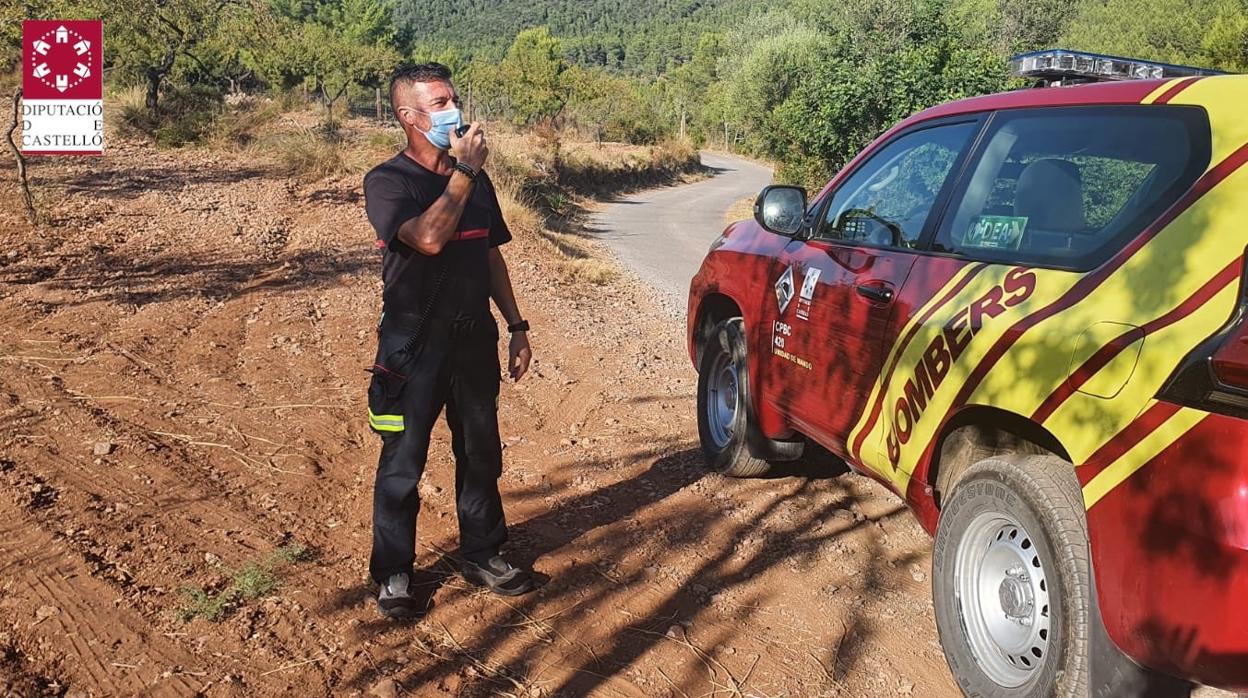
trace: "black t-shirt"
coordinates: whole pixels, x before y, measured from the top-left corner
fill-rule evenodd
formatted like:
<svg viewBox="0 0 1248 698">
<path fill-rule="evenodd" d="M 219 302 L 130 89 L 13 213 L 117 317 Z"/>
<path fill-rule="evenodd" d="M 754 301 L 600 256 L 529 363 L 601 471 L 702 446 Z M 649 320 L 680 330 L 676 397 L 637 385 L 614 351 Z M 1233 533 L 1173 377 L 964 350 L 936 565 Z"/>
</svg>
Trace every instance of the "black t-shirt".
<svg viewBox="0 0 1248 698">
<path fill-rule="evenodd" d="M 423 214 L 444 192 L 451 176 L 435 174 L 402 152 L 371 170 L 364 178 L 365 211 L 378 237 L 377 245 L 383 255 L 383 300 L 386 313 L 417 314 L 424 312 L 437 277 L 445 265 L 445 274 L 432 317 L 478 317 L 489 312 L 489 288 L 488 249 L 510 241 L 511 234 L 504 220 L 492 182 L 484 171 L 478 175 L 456 230 L 456 236 L 436 255 L 425 255 L 398 240 L 397 232 L 405 222 Z"/>
</svg>

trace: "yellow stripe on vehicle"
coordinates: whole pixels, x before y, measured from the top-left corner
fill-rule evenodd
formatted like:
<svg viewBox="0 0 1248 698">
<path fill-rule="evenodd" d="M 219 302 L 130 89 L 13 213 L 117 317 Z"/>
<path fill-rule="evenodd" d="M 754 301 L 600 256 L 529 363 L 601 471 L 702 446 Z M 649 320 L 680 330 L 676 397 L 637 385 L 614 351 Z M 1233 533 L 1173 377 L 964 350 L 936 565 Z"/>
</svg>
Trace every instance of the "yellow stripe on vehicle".
<svg viewBox="0 0 1248 698">
<path fill-rule="evenodd" d="M 903 491 L 925 450 L 951 409 L 954 399 L 990 350 L 1017 321 L 1055 301 L 1069 289 L 1071 273 L 1032 268 L 1028 273 L 1036 276 L 1035 289 L 1027 299 L 997 316 L 982 316 L 981 326 L 960 356 L 947 371 L 910 430 L 905 443 L 900 444 L 900 454 L 895 468 L 889 456 L 887 440 L 896 420 L 906 421 L 898 412 L 898 406 L 906 398 L 906 385 L 924 359 L 924 354 L 944 329 L 949 320 L 990 294 L 1003 283 L 1012 266 L 994 265 L 986 268 L 932 316 L 903 351 L 896 370 L 886 390 L 883 413 L 864 443 L 862 458 L 865 464 L 889 480 L 898 490 Z M 1018 390 L 1030 390 L 1029 373 L 1043 356 L 1025 356 L 1017 366 L 1008 353 L 988 372 L 1011 376 Z"/>
<path fill-rule="evenodd" d="M 1244 105 L 1248 103 L 1248 81 L 1236 76 L 1220 77 L 1214 76 L 1198 80 L 1178 94 L 1169 104 L 1197 105 L 1205 108 L 1212 130 L 1212 155 L 1210 167 L 1223 161 L 1248 141 L 1248 118 L 1245 118 Z"/>
<path fill-rule="evenodd" d="M 957 273 L 940 289 L 933 294 L 927 303 L 912 312 L 905 325 L 897 335 L 897 340 L 891 348 L 882 366 L 884 371 L 893 364 L 899 351 L 903 350 L 902 342 L 913 329 L 918 320 L 970 274 L 978 273 L 979 264 L 968 264 Z M 876 380 L 863 410 L 849 434 L 847 442 L 852 446 L 870 416 L 881 390 L 885 387 L 882 382 L 885 377 L 882 373 Z M 861 454 L 856 454 L 867 460 L 872 460 L 876 446 L 869 437 L 863 443 Z M 881 410 L 881 415 L 877 418 L 873 431 L 884 421 L 888 407 L 886 403 Z M 899 363 L 894 371 L 900 372 L 904 367 Z M 956 298 L 947 300 L 946 305 L 955 302 Z M 910 344 L 920 340 L 917 334 Z M 898 374 L 894 372 L 894 380 Z"/>
<path fill-rule="evenodd" d="M 1026 417 L 1035 413 L 1045 399 L 1068 379 L 1087 357 L 1074 357 L 1075 341 L 1082 331 L 1099 323 L 1116 322 L 1140 326 L 1162 316 L 1190 298 L 1248 244 L 1248 228 L 1242 224 L 1242 194 L 1248 190 L 1248 166 L 1226 177 L 1176 218 L 1126 262 L 1072 306 L 1034 325 L 995 362 L 966 403 L 994 406 Z M 903 445 L 896 465 L 890 461 L 886 440 L 892 424 L 894 409 L 925 349 L 950 317 L 999 282 L 1010 266 L 990 266 L 935 312 L 907 345 L 892 347 L 886 367 L 900 351 L 896 369 L 886 386 L 881 374 L 850 436 L 851 444 L 867 426 L 870 410 L 883 390 L 883 413 L 863 439 L 860 460 L 902 490 L 971 372 L 1002 335 L 1018 320 L 1052 303 L 1086 275 L 1079 273 L 1035 268 L 1036 291 L 1029 299 L 984 326 L 945 377 Z M 1154 395 L 1196 337 L 1208 336 L 1231 315 L 1237 291 L 1224 289 L 1188 316 L 1145 337 L 1138 362 L 1126 386 L 1110 400 L 1077 393 L 1044 422 L 1079 463 L 1138 415 L 1138 406 Z M 1228 81 L 1212 78 L 1194 82 L 1175 102 L 1204 105 L 1217 128 L 1236 135 L 1215 141 L 1213 165 L 1220 163 L 1248 139 L 1248 122 L 1231 103 L 1248 103 L 1248 80 Z M 912 316 L 898 336 L 905 337 L 916 320 L 956 284 L 961 273 Z M 1111 364 L 1102 371 L 1122 371 L 1123 365 Z"/>
<path fill-rule="evenodd" d="M 1188 316 L 1163 329 L 1149 333 L 1145 339 L 1141 359 L 1136 365 L 1130 379 L 1119 393 L 1110 400 L 1075 392 L 1043 425 L 1059 437 L 1074 462 L 1082 463 L 1133 421 L 1135 416 L 1133 406 L 1145 404 L 1159 391 L 1192 347 L 1194 339 L 1211 335 L 1226 322 L 1237 303 L 1239 291 L 1238 283 L 1232 283 Z"/>
<path fill-rule="evenodd" d="M 1123 482 L 1202 421 L 1209 414 L 1190 408 L 1183 408 L 1151 433 L 1143 438 L 1112 464 L 1094 477 L 1083 489 L 1085 508 L 1089 509 L 1107 494 Z"/>
<path fill-rule="evenodd" d="M 1170 89 L 1180 82 L 1188 78 L 1175 78 L 1166 82 L 1152 92 L 1142 100 L 1141 104 L 1151 104 Z"/>
</svg>

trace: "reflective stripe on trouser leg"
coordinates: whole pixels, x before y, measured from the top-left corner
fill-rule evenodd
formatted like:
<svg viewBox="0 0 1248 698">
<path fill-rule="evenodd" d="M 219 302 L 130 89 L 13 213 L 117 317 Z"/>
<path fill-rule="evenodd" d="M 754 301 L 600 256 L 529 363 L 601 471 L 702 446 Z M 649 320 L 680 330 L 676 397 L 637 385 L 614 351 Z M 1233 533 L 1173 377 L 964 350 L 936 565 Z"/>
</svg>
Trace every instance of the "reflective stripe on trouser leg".
<svg viewBox="0 0 1248 698">
<path fill-rule="evenodd" d="M 374 414 L 371 410 L 368 410 L 369 422 L 370 427 L 377 431 L 392 432 L 401 432 L 405 429 L 403 415 L 381 414 Z"/>
</svg>

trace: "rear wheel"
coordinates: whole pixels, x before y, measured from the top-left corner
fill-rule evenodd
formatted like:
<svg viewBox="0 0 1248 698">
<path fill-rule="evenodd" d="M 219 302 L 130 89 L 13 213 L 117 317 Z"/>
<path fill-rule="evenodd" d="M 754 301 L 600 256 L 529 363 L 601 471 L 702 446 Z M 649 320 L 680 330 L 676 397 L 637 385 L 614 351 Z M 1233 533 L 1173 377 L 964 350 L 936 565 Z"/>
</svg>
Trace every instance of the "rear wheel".
<svg viewBox="0 0 1248 698">
<path fill-rule="evenodd" d="M 751 428 L 748 407 L 750 403 L 746 345 L 742 318 L 731 318 L 716 325 L 703 349 L 699 370 L 698 393 L 698 422 L 701 445 L 709 467 L 722 474 L 738 477 L 753 477 L 765 474 L 771 466 L 768 462 L 751 455 L 748 445 Z"/>
<path fill-rule="evenodd" d="M 941 514 L 933 556 L 933 593 L 938 631 L 948 664 L 963 691 L 969 696 L 1083 696 L 1087 694 L 1091 595 L 1089 555 L 1081 492 L 1071 465 L 1057 457 L 1043 455 L 987 458 L 968 469 L 957 482 Z"/>
</svg>

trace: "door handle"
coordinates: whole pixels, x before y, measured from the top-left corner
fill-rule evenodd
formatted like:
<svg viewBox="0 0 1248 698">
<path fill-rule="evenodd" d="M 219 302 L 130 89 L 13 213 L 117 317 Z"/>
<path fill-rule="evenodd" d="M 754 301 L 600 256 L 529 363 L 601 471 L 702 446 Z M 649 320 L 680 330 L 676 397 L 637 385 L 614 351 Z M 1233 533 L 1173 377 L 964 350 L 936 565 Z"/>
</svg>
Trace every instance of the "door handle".
<svg viewBox="0 0 1248 698">
<path fill-rule="evenodd" d="M 856 285 L 856 290 L 859 295 L 873 302 L 883 304 L 891 303 L 894 297 L 894 293 L 892 289 L 888 287 L 871 283 Z"/>
</svg>

